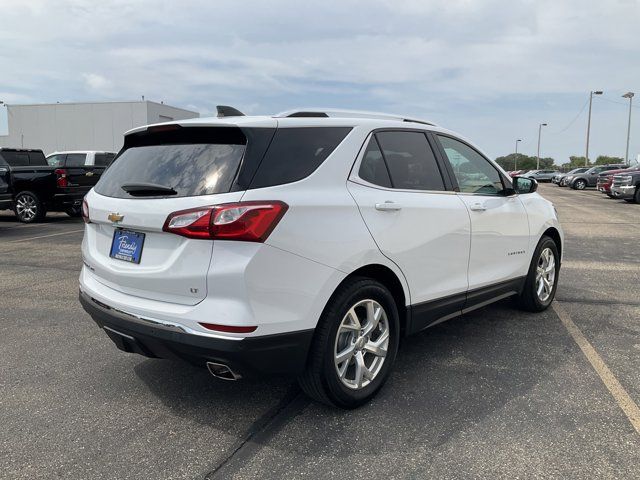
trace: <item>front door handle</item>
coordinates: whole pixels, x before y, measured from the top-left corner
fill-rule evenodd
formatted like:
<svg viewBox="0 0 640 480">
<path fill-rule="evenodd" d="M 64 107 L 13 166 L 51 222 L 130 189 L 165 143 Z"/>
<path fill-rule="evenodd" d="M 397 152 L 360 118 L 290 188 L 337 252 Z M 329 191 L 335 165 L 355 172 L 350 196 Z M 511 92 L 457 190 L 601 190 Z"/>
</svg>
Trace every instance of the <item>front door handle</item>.
<svg viewBox="0 0 640 480">
<path fill-rule="evenodd" d="M 483 204 L 478 202 L 473 204 L 468 208 L 473 211 L 483 211 L 487 210 L 486 206 Z"/>
<path fill-rule="evenodd" d="M 383 203 L 376 203 L 375 206 L 376 210 L 383 211 L 397 211 L 402 209 L 402 206 L 399 204 L 391 201 L 387 201 Z"/>
</svg>

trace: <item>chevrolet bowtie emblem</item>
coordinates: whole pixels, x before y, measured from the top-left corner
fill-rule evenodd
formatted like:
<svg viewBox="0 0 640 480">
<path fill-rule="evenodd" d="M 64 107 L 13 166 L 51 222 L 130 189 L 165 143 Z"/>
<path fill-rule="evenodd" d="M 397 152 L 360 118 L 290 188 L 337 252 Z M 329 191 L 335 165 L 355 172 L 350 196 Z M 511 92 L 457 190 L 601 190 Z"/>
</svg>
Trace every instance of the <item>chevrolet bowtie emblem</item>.
<svg viewBox="0 0 640 480">
<path fill-rule="evenodd" d="M 124 215 L 121 215 L 117 213 L 110 213 L 107 218 L 114 223 L 116 223 L 122 221 L 124 217 Z"/>
<path fill-rule="evenodd" d="M 94 174 L 93 172 L 89 171 L 90 172 L 86 172 L 85 175 L 88 177 L 95 175 Z"/>
</svg>

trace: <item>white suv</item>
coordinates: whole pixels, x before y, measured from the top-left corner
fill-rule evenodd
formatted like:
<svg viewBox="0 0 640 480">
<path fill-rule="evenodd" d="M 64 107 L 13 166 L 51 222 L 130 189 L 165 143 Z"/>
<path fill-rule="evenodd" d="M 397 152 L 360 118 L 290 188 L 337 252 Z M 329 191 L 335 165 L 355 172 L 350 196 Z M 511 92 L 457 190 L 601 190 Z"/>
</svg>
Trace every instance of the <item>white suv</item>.
<svg viewBox="0 0 640 480">
<path fill-rule="evenodd" d="M 293 111 L 271 117 L 238 116 L 180 121 L 134 129 L 126 134 L 124 147 L 83 204 L 83 215 L 87 224 L 82 247 L 84 265 L 80 278 L 80 299 L 85 309 L 121 350 L 153 357 L 177 357 L 208 368 L 216 377 L 232 380 L 253 374 L 296 374 L 304 391 L 317 400 L 345 408 L 356 407 L 375 395 L 392 370 L 400 338 L 508 296 L 517 296 L 521 306 L 530 311 L 544 311 L 554 298 L 560 265 L 563 235 L 553 205 L 536 193 L 535 179 L 511 178 L 470 143 L 458 135 L 430 123 L 381 114 L 328 111 Z"/>
</svg>

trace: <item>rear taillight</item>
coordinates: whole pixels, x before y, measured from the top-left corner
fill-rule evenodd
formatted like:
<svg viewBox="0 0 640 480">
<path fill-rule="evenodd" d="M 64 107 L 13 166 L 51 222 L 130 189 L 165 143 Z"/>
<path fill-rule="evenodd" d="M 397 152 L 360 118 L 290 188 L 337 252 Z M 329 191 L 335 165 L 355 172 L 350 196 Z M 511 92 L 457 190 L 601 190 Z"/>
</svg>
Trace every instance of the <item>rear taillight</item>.
<svg viewBox="0 0 640 480">
<path fill-rule="evenodd" d="M 83 199 L 82 203 L 81 214 L 83 219 L 86 224 L 91 223 L 91 221 L 89 215 L 89 208 L 86 199 Z"/>
<path fill-rule="evenodd" d="M 205 239 L 234 240 L 256 242 L 264 242 L 276 226 L 288 208 L 286 203 L 278 201 L 248 201 L 210 206 L 175 212 L 169 215 L 163 227 L 163 231 L 168 232 L 195 239 Z"/>
<path fill-rule="evenodd" d="M 65 188 L 68 187 L 67 171 L 64 169 L 55 169 L 54 172 L 57 177 L 56 179 L 57 185 L 57 186 L 61 188 Z"/>
</svg>

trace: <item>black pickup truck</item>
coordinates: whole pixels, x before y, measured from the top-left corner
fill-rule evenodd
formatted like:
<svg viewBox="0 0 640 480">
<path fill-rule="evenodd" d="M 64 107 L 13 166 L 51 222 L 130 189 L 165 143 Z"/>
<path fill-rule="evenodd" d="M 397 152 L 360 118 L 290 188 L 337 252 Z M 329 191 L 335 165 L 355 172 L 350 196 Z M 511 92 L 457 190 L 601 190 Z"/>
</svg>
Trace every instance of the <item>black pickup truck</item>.
<svg viewBox="0 0 640 480">
<path fill-rule="evenodd" d="M 105 167 L 99 166 L 68 166 L 63 162 L 51 167 L 47 162 L 42 150 L 24 149 L 0 148 L 0 209 L 13 209 L 19 221 L 26 223 L 36 222 L 45 217 L 47 211 L 62 211 L 71 216 L 80 216 L 83 197 L 97 182 Z"/>
</svg>

